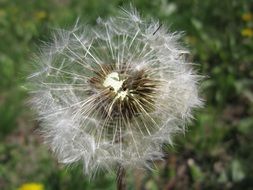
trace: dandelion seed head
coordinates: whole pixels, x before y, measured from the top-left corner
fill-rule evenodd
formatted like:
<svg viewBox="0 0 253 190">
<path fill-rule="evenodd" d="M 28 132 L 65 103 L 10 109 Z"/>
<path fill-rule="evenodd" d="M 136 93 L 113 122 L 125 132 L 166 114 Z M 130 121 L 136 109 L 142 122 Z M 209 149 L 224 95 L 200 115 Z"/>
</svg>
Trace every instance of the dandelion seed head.
<svg viewBox="0 0 253 190">
<path fill-rule="evenodd" d="M 201 77 L 196 74 L 191 65 L 186 59 L 188 51 L 179 44 L 181 33 L 169 33 L 166 28 L 157 21 L 147 21 L 141 18 L 139 14 L 133 7 L 130 10 L 121 10 L 118 16 L 104 20 L 99 18 L 95 27 L 81 26 L 77 23 L 72 30 L 57 30 L 53 37 L 52 42 L 46 45 L 35 60 L 37 68 L 29 78 L 32 86 L 31 97 L 32 106 L 38 113 L 43 135 L 60 162 L 67 164 L 78 162 L 83 162 L 85 172 L 92 175 L 99 169 L 112 170 L 119 164 L 124 167 L 150 167 L 150 163 L 163 157 L 162 145 L 166 143 L 173 144 L 172 136 L 180 132 L 184 132 L 185 125 L 193 118 L 192 113 L 193 109 L 201 106 L 202 102 L 198 95 L 198 83 Z"/>
</svg>

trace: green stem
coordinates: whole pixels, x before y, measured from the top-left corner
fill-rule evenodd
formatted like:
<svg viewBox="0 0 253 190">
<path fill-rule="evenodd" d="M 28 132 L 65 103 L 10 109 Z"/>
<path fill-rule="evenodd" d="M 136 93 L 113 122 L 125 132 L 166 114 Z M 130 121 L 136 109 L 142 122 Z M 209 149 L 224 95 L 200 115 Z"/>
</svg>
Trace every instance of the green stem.
<svg viewBox="0 0 253 190">
<path fill-rule="evenodd" d="M 125 169 L 121 166 L 119 166 L 117 173 L 117 190 L 126 190 L 126 173 Z"/>
</svg>

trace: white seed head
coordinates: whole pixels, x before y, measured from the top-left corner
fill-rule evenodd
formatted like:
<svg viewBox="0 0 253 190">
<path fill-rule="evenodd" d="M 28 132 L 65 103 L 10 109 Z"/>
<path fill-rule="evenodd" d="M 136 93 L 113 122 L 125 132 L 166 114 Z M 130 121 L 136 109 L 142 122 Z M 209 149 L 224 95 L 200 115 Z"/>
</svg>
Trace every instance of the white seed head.
<svg viewBox="0 0 253 190">
<path fill-rule="evenodd" d="M 192 117 L 192 110 L 200 106 L 201 102 L 199 97 L 197 84 L 200 77 L 195 74 L 185 57 L 188 52 L 178 44 L 180 33 L 169 33 L 165 27 L 160 25 L 157 21 L 146 21 L 141 18 L 135 9 L 129 11 L 122 10 L 117 17 L 104 20 L 100 19 L 96 27 L 81 27 L 77 25 L 71 30 L 59 30 L 54 34 L 52 43 L 43 48 L 36 61 L 37 70 L 29 77 L 32 85 L 32 105 L 38 113 L 45 139 L 61 163 L 69 164 L 79 161 L 83 162 L 86 173 L 93 174 L 100 168 L 110 170 L 119 164 L 124 167 L 149 167 L 149 163 L 163 157 L 162 145 L 166 143 L 172 144 L 172 136 L 179 132 L 183 132 L 186 124 Z"/>
</svg>

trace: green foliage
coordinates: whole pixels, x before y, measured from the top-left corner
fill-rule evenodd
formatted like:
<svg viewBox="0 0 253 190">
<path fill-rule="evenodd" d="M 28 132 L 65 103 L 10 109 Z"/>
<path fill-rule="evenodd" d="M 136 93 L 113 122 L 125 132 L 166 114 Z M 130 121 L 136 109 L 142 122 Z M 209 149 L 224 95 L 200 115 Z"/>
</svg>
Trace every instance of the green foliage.
<svg viewBox="0 0 253 190">
<path fill-rule="evenodd" d="M 253 53 L 253 1 L 223 0 L 225 1 L 211 0 L 206 1 L 198 0 L 159 0 L 155 1 L 137 0 L 132 3 L 140 10 L 143 16 L 159 18 L 165 25 L 169 25 L 171 31 L 184 31 L 185 35 L 182 42 L 188 45 L 193 55 L 190 59 L 196 62 L 200 73 L 207 76 L 204 80 L 201 87 L 202 94 L 206 106 L 196 114 L 196 119 L 190 127 L 184 138 L 178 137 L 174 148 L 167 148 L 168 156 L 165 163 L 157 163 L 157 171 L 151 172 L 136 178 L 129 174 L 129 190 L 139 186 L 146 189 L 222 189 L 250 189 L 253 185 L 253 156 L 251 152 L 253 148 L 252 138 L 253 132 L 253 94 L 252 90 L 253 82 Z M 118 0 L 96 0 L 88 1 L 74 0 L 32 1 L 0 0 L 0 189 L 15 189 L 25 182 L 42 182 L 47 190 L 68 189 L 115 189 L 114 175 L 101 173 L 97 176 L 95 181 L 88 181 L 79 165 L 66 169 L 56 164 L 49 152 L 43 147 L 39 136 L 34 131 L 37 127 L 26 103 L 27 93 L 25 87 L 25 81 L 32 66 L 32 54 L 37 51 L 36 45 L 42 40 L 48 41 L 50 37 L 50 30 L 56 27 L 66 28 L 73 25 L 79 16 L 81 21 L 92 25 L 96 23 L 97 16 L 104 17 L 114 14 L 118 7 L 129 3 Z"/>
</svg>

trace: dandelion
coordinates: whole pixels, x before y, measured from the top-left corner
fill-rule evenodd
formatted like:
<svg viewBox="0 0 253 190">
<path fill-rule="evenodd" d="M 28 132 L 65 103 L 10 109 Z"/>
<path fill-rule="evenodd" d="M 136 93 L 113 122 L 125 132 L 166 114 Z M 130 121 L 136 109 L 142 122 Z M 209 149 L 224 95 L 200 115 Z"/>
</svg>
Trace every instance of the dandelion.
<svg viewBox="0 0 253 190">
<path fill-rule="evenodd" d="M 241 30 L 241 35 L 245 37 L 253 37 L 253 30 L 250 28 L 245 28 Z"/>
<path fill-rule="evenodd" d="M 17 189 L 20 190 L 44 190 L 44 188 L 43 184 L 37 183 L 27 183 L 23 184 L 20 188 Z"/>
<path fill-rule="evenodd" d="M 173 144 L 172 139 L 173 135 L 184 131 L 186 123 L 193 119 L 192 110 L 201 105 L 197 85 L 200 78 L 192 68 L 192 64 L 187 62 L 186 57 L 188 51 L 179 45 L 180 33 L 169 33 L 166 28 L 157 21 L 152 20 L 148 21 L 143 20 L 135 9 L 131 8 L 129 11 L 122 9 L 116 17 L 103 20 L 99 18 L 95 27 L 75 25 L 72 30 L 58 30 L 53 36 L 52 43 L 45 46 L 36 60 L 37 70 L 29 77 L 33 87 L 31 103 L 39 115 L 45 139 L 60 162 L 67 164 L 82 162 L 86 173 L 92 175 L 99 169 L 111 171 L 119 167 L 119 173 L 123 173 L 123 168 L 149 167 L 153 161 L 162 159 L 164 155 L 162 148 L 163 144 Z"/>
<path fill-rule="evenodd" d="M 241 16 L 242 20 L 247 21 L 251 21 L 253 17 L 252 13 L 245 13 Z"/>
<path fill-rule="evenodd" d="M 34 15 L 37 20 L 42 20 L 46 18 L 47 17 L 47 13 L 44 11 L 38 11 L 37 13 L 36 11 Z"/>
</svg>

